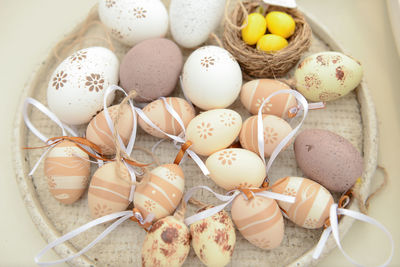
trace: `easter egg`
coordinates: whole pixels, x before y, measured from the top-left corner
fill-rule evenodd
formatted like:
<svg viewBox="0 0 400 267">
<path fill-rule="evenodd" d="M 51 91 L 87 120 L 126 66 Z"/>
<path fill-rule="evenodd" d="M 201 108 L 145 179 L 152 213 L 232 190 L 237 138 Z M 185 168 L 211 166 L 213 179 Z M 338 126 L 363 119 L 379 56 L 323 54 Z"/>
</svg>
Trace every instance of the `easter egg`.
<svg viewBox="0 0 400 267">
<path fill-rule="evenodd" d="M 90 167 L 89 156 L 84 152 L 74 143 L 70 141 L 64 140 L 54 146 L 48 153 L 44 163 L 44 172 L 47 179 L 50 191 L 55 198 L 62 203 L 67 204 L 73 203 L 79 199 L 85 191 L 88 184 L 88 180 L 90 173 Z"/>
<path fill-rule="evenodd" d="M 291 126 L 287 122 L 281 118 L 273 115 L 262 115 L 263 123 L 264 131 L 263 129 L 264 141 L 264 153 L 266 157 L 270 157 L 272 153 L 277 146 L 292 130 Z M 257 114 L 247 119 L 244 123 L 239 136 L 242 147 L 258 154 L 259 153 L 258 144 L 258 132 Z M 283 149 L 285 149 L 290 145 L 289 141 Z"/>
<path fill-rule="evenodd" d="M 92 218 L 97 218 L 117 212 L 126 210 L 129 204 L 129 198 L 131 187 L 130 183 L 131 181 L 130 175 L 124 164 L 120 165 L 121 176 L 118 175 L 116 162 L 111 162 L 105 164 L 96 170 L 91 180 L 88 192 L 88 204 Z"/>
<path fill-rule="evenodd" d="M 329 190 L 337 192 L 345 192 L 353 186 L 358 178 L 362 177 L 363 167 L 363 159 L 360 153 L 350 142 L 341 136 L 326 130 L 313 129 L 301 132 L 296 138 L 294 144 L 294 149 L 297 163 L 299 167 L 303 172 L 305 176 L 317 182 L 325 187 Z"/>
<path fill-rule="evenodd" d="M 306 57 L 297 67 L 295 72 L 296 88 L 301 93 L 310 101 L 331 101 L 347 95 L 351 91 L 356 88 L 361 81 L 363 74 L 363 70 L 361 65 L 359 62 L 348 56 L 338 52 L 320 52 Z"/>
<path fill-rule="evenodd" d="M 122 88 L 127 92 L 134 90 L 139 94 L 134 100 L 141 102 L 150 102 L 162 96 L 166 96 L 172 93 L 177 83 L 183 64 L 182 54 L 178 46 L 173 42 L 167 39 L 161 38 L 156 38 L 140 42 L 129 51 L 122 60 L 120 68 L 120 83 Z"/>
<path fill-rule="evenodd" d="M 132 46 L 144 40 L 153 38 L 162 37 L 166 35 L 168 28 L 168 14 L 166 9 L 162 2 L 158 0 L 100 0 L 98 8 L 100 20 L 110 31 L 112 36 L 121 42 L 127 45 Z"/>
<path fill-rule="evenodd" d="M 161 98 L 152 102 L 147 105 L 142 109 L 146 116 L 156 125 L 165 132 L 169 134 L 178 136 L 182 132 L 182 128 L 176 119 L 167 111 L 165 103 Z M 175 97 L 166 97 L 166 102 L 174 109 L 181 119 L 186 129 L 187 124 L 195 117 L 195 111 L 193 107 L 185 100 L 181 98 Z M 151 135 L 161 138 L 166 138 L 166 136 L 146 123 L 140 116 L 138 122 L 143 130 Z"/>
<path fill-rule="evenodd" d="M 186 48 L 193 48 L 200 45 L 206 41 L 211 33 L 216 29 L 220 22 L 224 13 L 225 0 L 204 0 L 200 1 L 196 0 L 171 0 L 169 9 L 171 30 L 172 35 L 175 41 L 180 45 Z"/>
<path fill-rule="evenodd" d="M 159 220 L 153 224 L 146 236 L 142 246 L 142 251 L 141 255 L 143 267 L 152 267 L 157 266 L 161 267 L 182 266 L 190 250 L 190 235 L 188 227 L 181 221 L 172 216 L 168 216 Z"/>
<path fill-rule="evenodd" d="M 264 17 L 259 13 L 252 13 L 248 15 L 247 20 L 244 21 L 243 24 L 247 23 L 247 24 L 242 30 L 242 37 L 243 41 L 247 44 L 252 45 L 256 44 L 259 39 L 265 34 L 267 26 L 267 23 Z"/>
<path fill-rule="evenodd" d="M 184 175 L 181 167 L 175 164 L 164 164 L 152 170 L 148 175 L 136 188 L 134 196 L 134 206 L 139 209 L 144 218 L 150 213 L 154 214 L 156 220 L 172 214 L 180 203 L 183 194 L 184 186 Z"/>
<path fill-rule="evenodd" d="M 207 156 L 215 152 L 226 148 L 234 142 L 239 133 L 242 126 L 242 120 L 240 115 L 235 111 L 227 109 L 216 109 L 201 113 L 189 122 L 186 132 L 186 140 L 189 140 L 193 143 L 190 149 L 200 155 Z"/>
<path fill-rule="evenodd" d="M 232 203 L 232 210 L 231 208 L 232 219 L 237 228 L 243 236 L 247 240 L 254 245 L 262 249 L 272 249 L 279 246 L 283 240 L 284 232 L 284 224 L 281 212 L 275 200 L 261 196 L 256 196 L 248 201 L 242 194 L 239 194 Z"/>
<path fill-rule="evenodd" d="M 264 163 L 258 155 L 246 149 L 234 148 L 229 149 L 224 149 L 214 153 L 206 159 L 206 166 L 210 172 L 210 176 L 217 185 L 228 191 L 238 188 L 246 188 L 255 187 L 257 188 L 261 186 L 266 176 L 266 171 Z"/>
<path fill-rule="evenodd" d="M 264 51 L 268 53 L 278 51 L 286 47 L 288 44 L 287 40 L 282 37 L 278 35 L 270 34 L 266 34 L 259 39 L 257 43 L 257 49 L 260 50 Z"/>
<path fill-rule="evenodd" d="M 236 241 L 235 229 L 232 221 L 229 215 L 226 211 L 222 210 L 221 211 L 209 217 L 196 222 L 190 225 L 190 231 L 192 239 L 192 245 L 196 254 L 205 266 L 226 266 L 231 260 Z M 199 212 L 210 208 L 211 207 L 199 210 Z"/>
<path fill-rule="evenodd" d="M 91 120 L 94 115 L 103 108 L 103 103 L 104 93 L 108 86 L 114 84 L 118 84 L 118 76 L 119 64 L 118 59 L 114 53 L 108 49 L 101 47 L 90 47 L 76 52 L 62 61 L 54 71 L 50 78 L 47 90 L 47 100 L 50 110 L 55 113 L 60 120 L 68 124 L 77 125 L 87 123 Z M 107 100 L 107 105 L 111 104 L 114 98 L 114 94 L 110 94 Z"/>
<path fill-rule="evenodd" d="M 281 90 L 286 90 L 291 89 L 288 85 L 284 83 L 277 80 L 271 79 L 261 79 L 257 80 L 253 80 L 246 83 L 242 86 L 240 97 L 242 103 L 246 109 L 254 115 L 258 114 L 259 109 L 264 100 L 268 98 L 271 94 Z M 297 102 L 294 96 L 290 94 L 280 94 L 272 97 L 264 106 L 262 112 L 264 114 L 268 114 L 277 116 L 283 118 L 288 118 L 288 111 L 292 108 L 297 106 Z"/>
<path fill-rule="evenodd" d="M 230 106 L 235 100 L 239 94 L 242 83 L 242 73 L 239 65 L 230 53 L 225 49 L 215 46 L 204 46 L 194 51 L 188 58 L 184 65 L 182 77 L 183 79 L 183 90 L 185 94 L 195 105 L 204 110 L 223 108 Z"/>
<path fill-rule="evenodd" d="M 295 197 L 295 203 L 291 203 L 280 201 L 278 201 L 280 208 L 284 210 L 290 220 L 299 226 L 310 229 L 316 229 L 322 227 L 329 216 L 330 207 L 334 202 L 332 197 L 328 190 L 319 184 L 309 179 L 298 177 L 287 177 L 277 180 L 272 188 L 273 192 Z"/>
<path fill-rule="evenodd" d="M 265 19 L 266 19 L 268 29 L 270 33 L 286 38 L 290 37 L 294 33 L 295 29 L 295 22 L 293 18 L 288 14 L 284 12 L 278 11 L 272 11 L 267 14 Z"/>
</svg>

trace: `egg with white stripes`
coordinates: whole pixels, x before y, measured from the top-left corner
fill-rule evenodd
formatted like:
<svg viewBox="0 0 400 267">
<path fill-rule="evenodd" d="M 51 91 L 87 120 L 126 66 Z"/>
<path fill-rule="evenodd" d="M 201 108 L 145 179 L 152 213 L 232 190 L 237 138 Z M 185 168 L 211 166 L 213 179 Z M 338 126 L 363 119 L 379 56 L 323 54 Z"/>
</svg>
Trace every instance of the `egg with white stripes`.
<svg viewBox="0 0 400 267">
<path fill-rule="evenodd" d="M 175 164 L 164 164 L 153 169 L 136 188 L 134 195 L 134 207 L 139 209 L 143 216 L 146 217 L 149 213 L 153 213 L 155 216 L 155 220 L 165 217 L 172 214 L 180 203 L 183 193 L 185 181 L 184 180 L 184 175 L 181 167 Z"/>
<path fill-rule="evenodd" d="M 295 197 L 295 203 L 289 203 L 281 201 L 278 201 L 279 205 L 285 212 L 291 221 L 302 227 L 310 229 L 316 229 L 322 227 L 329 216 L 329 211 L 331 206 L 334 202 L 333 198 L 329 191 L 319 184 L 309 179 L 300 177 L 285 177 L 287 178 L 282 178 L 275 182 L 276 185 L 272 187 L 273 192 Z"/>
<path fill-rule="evenodd" d="M 53 147 L 48 153 L 44 163 L 44 171 L 47 178 L 49 189 L 52 195 L 60 202 L 66 204 L 71 204 L 78 200 L 84 192 L 87 186 L 90 173 L 90 164 L 88 155 L 84 152 L 74 143 L 65 139 Z"/>
</svg>

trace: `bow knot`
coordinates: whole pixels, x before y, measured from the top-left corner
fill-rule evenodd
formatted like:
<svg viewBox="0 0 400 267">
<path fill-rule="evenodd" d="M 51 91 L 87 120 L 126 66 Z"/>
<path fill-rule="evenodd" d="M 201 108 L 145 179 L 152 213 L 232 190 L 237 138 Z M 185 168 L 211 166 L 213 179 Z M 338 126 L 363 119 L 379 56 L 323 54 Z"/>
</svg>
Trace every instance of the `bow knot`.
<svg viewBox="0 0 400 267">
<path fill-rule="evenodd" d="M 149 214 L 146 219 L 144 219 L 142 214 L 141 213 L 137 208 L 133 208 L 132 213 L 133 211 L 133 216 L 129 218 L 133 221 L 136 222 L 137 222 L 139 226 L 140 226 L 147 232 L 151 229 L 152 223 L 154 216 L 155 215 Z"/>
</svg>

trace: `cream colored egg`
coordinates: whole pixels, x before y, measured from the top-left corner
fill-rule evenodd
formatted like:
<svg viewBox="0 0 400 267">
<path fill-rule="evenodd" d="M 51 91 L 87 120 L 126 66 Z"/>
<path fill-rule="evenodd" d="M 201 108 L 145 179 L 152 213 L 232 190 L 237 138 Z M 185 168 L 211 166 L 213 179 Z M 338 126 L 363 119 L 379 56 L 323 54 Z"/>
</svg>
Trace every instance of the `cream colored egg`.
<svg viewBox="0 0 400 267">
<path fill-rule="evenodd" d="M 323 52 L 311 55 L 304 59 L 298 66 L 295 72 L 295 77 L 297 90 L 303 94 L 308 100 L 315 101 L 329 101 L 337 99 L 346 95 L 351 91 L 356 88 L 361 81 L 363 74 L 363 70 L 361 65 L 359 62 L 348 56 L 338 52 Z"/>
<path fill-rule="evenodd" d="M 302 227 L 310 229 L 314 229 L 322 227 L 329 216 L 330 207 L 334 202 L 332 197 L 328 190 L 319 184 L 306 178 L 296 177 L 288 177 L 279 179 L 274 183 L 278 184 L 272 188 L 273 192 L 295 197 L 295 203 L 290 203 L 278 201 L 279 205 L 286 213 L 291 221 Z"/>
<path fill-rule="evenodd" d="M 165 132 L 169 134 L 178 136 L 182 132 L 182 128 L 178 122 L 167 110 L 164 101 L 159 99 L 150 103 L 143 108 L 143 111 L 152 122 Z M 181 98 L 175 97 L 167 97 L 166 101 L 177 113 L 182 120 L 186 128 L 189 123 L 195 116 L 195 111 L 193 107 L 185 100 Z M 166 136 L 146 123 L 143 119 L 139 117 L 139 124 L 143 130 L 152 135 L 156 137 L 163 138 L 168 138 Z"/>
<path fill-rule="evenodd" d="M 279 246 L 283 240 L 284 232 L 284 221 L 280 210 L 275 200 L 260 196 L 256 196 L 248 201 L 241 193 L 235 199 L 233 202 L 231 212 L 233 221 L 240 232 L 249 242 L 258 247 L 264 249 L 271 249 Z"/>
<path fill-rule="evenodd" d="M 292 130 L 291 126 L 287 122 L 281 118 L 273 115 L 263 115 L 264 139 L 264 153 L 266 157 L 270 157 L 270 156 L 276 147 Z M 240 133 L 240 142 L 243 148 L 247 149 L 254 152 L 259 154 L 257 132 L 258 127 L 257 120 L 257 114 L 247 119 L 243 124 L 242 129 Z M 284 149 L 288 146 L 292 142 L 289 142 Z"/>
<path fill-rule="evenodd" d="M 242 126 L 242 120 L 240 115 L 235 111 L 227 109 L 215 109 L 200 114 L 190 121 L 186 131 L 186 140 L 190 140 L 192 143 L 191 149 L 198 154 L 206 156 L 210 155 L 215 152 L 225 148 L 232 144 L 238 135 Z"/>
<path fill-rule="evenodd" d="M 44 163 L 44 170 L 48 183 L 51 194 L 59 201 L 65 204 L 69 204 L 73 203 L 79 199 L 85 191 L 88 184 L 88 180 L 90 173 L 90 164 L 88 155 L 84 152 L 74 143 L 70 141 L 64 140 L 53 147 L 48 153 Z"/>
<path fill-rule="evenodd" d="M 264 163 L 258 155 L 246 149 L 232 148 L 221 150 L 210 155 L 206 161 L 206 165 L 210 173 L 212 180 L 219 186 L 229 191 L 238 188 L 260 187 L 262 184 L 266 176 L 266 171 Z"/>
</svg>

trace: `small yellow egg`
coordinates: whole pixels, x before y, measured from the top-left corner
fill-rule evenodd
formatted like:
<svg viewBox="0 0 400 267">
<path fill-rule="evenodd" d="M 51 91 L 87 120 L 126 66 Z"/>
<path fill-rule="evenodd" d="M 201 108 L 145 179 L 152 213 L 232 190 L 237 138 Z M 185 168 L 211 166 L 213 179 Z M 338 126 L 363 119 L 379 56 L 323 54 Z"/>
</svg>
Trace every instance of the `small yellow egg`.
<svg viewBox="0 0 400 267">
<path fill-rule="evenodd" d="M 247 44 L 252 45 L 256 44 L 259 39 L 265 34 L 267 26 L 267 23 L 264 17 L 259 13 L 253 13 L 249 15 L 248 16 L 247 23 L 246 27 L 242 29 L 242 37 L 243 41 Z M 246 22 L 245 20 L 244 25 Z"/>
<path fill-rule="evenodd" d="M 259 39 L 257 43 L 257 49 L 269 53 L 280 50 L 284 48 L 288 45 L 288 43 L 286 39 L 278 35 L 272 34 L 266 34 Z"/>
<path fill-rule="evenodd" d="M 266 20 L 268 27 L 269 32 L 283 37 L 283 38 L 287 38 L 289 37 L 294 33 L 295 29 L 295 22 L 292 17 L 288 14 L 284 12 L 276 11 L 272 11 L 274 12 L 269 12 L 266 16 Z"/>
</svg>

